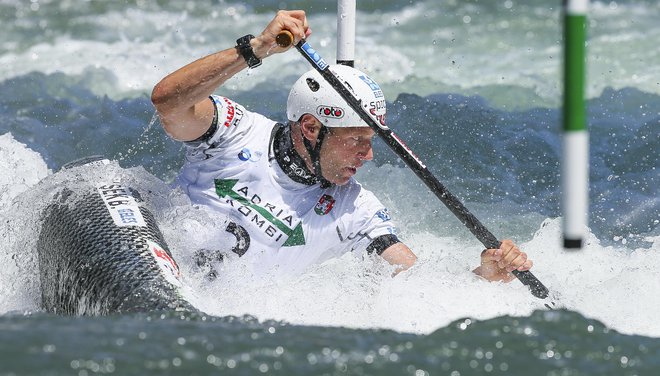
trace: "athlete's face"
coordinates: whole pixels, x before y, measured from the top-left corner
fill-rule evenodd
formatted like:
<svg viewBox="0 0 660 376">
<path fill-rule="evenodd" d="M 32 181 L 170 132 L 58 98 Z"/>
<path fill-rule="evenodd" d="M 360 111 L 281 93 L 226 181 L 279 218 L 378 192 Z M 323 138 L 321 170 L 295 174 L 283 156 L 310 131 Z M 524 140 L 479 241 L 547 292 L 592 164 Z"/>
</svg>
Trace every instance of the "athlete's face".
<svg viewBox="0 0 660 376">
<path fill-rule="evenodd" d="M 373 159 L 372 140 L 375 133 L 370 127 L 348 127 L 346 128 L 329 128 L 329 132 L 325 137 L 320 155 L 321 165 L 323 175 L 328 181 L 337 185 L 345 185 L 349 180 L 365 162 Z"/>
</svg>

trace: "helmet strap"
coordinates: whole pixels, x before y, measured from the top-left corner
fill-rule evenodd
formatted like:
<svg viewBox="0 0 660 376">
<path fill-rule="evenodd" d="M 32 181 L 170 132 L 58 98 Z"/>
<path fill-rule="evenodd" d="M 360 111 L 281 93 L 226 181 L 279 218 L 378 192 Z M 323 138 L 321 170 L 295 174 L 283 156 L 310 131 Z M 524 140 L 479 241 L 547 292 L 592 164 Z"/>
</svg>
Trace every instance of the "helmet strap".
<svg viewBox="0 0 660 376">
<path fill-rule="evenodd" d="M 315 146 L 312 146 L 310 141 L 303 134 L 302 136 L 304 145 L 310 157 L 316 178 L 317 182 L 319 182 L 322 188 L 330 188 L 333 184 L 323 177 L 321 168 L 320 159 L 320 153 L 322 145 L 326 135 L 329 131 L 326 126 L 321 125 L 318 136 L 317 137 Z"/>
</svg>

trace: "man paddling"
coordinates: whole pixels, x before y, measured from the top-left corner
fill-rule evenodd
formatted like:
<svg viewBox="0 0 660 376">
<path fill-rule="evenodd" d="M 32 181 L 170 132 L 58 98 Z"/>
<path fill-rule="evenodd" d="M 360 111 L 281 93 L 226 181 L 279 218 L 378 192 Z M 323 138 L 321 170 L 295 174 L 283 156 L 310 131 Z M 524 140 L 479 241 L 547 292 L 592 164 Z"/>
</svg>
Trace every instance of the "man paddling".
<svg viewBox="0 0 660 376">
<path fill-rule="evenodd" d="M 394 224 L 387 210 L 371 192 L 363 188 L 353 177 L 359 167 L 373 158 L 372 141 L 374 132 L 314 69 L 302 75 L 291 88 L 287 103 L 288 124 L 280 124 L 244 107 L 228 98 L 213 93 L 227 81 L 245 68 L 257 68 L 267 56 L 289 50 L 277 45 L 275 37 L 284 30 L 291 31 L 295 42 L 312 35 L 304 11 L 280 11 L 259 36 L 246 35 L 237 40 L 237 45 L 194 61 L 164 78 L 153 90 L 152 99 L 167 134 L 186 145 L 186 161 L 177 181 L 193 202 L 231 219 L 219 230 L 232 233 L 238 239 L 234 251 L 241 256 L 252 258 L 261 269 L 301 272 L 309 266 L 351 251 L 376 253 L 395 266 L 395 273 L 408 269 L 416 262 L 416 255 L 395 235 Z M 510 240 L 504 240 L 500 248 L 482 251 L 480 266 L 473 272 L 490 281 L 509 281 L 515 278 L 510 272 L 514 270 L 525 271 L 531 269 L 532 261 Z M 384 95 L 376 82 L 357 69 L 338 65 L 330 68 L 379 121 L 384 121 L 386 111 Z"/>
</svg>

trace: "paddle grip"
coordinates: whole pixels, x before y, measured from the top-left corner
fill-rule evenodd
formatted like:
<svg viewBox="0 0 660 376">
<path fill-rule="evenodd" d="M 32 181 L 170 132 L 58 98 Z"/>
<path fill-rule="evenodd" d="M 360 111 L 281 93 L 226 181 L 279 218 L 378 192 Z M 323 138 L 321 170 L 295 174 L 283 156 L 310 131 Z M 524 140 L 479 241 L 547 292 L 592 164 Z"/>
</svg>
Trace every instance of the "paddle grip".
<svg viewBox="0 0 660 376">
<path fill-rule="evenodd" d="M 277 45 L 284 48 L 288 47 L 293 43 L 294 39 L 293 35 L 290 31 L 286 30 L 281 30 L 276 37 L 276 41 Z"/>
</svg>

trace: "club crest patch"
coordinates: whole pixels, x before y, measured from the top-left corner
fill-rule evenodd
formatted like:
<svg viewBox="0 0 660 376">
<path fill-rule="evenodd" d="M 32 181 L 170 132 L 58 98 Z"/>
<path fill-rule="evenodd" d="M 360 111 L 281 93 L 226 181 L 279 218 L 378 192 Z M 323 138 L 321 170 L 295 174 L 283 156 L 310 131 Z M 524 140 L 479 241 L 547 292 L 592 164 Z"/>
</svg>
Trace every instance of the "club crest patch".
<svg viewBox="0 0 660 376">
<path fill-rule="evenodd" d="M 335 202 L 335 200 L 332 196 L 325 194 L 319 199 L 314 209 L 317 215 L 325 215 L 329 213 L 332 209 L 333 206 Z"/>
</svg>

